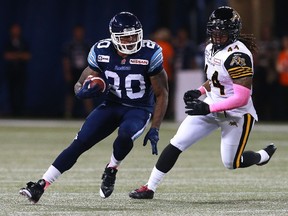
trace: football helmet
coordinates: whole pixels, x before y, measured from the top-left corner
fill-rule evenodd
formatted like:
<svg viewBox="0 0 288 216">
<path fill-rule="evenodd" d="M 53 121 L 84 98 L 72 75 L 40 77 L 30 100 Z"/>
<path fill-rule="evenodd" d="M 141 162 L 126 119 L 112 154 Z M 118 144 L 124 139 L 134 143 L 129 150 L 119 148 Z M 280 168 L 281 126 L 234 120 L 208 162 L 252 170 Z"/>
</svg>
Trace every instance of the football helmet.
<svg viewBox="0 0 288 216">
<path fill-rule="evenodd" d="M 141 49 L 143 37 L 143 31 L 142 26 L 140 22 L 136 16 L 129 12 L 121 12 L 114 16 L 111 20 L 109 24 L 109 29 L 111 36 L 112 43 L 113 43 L 115 48 L 120 52 L 124 54 L 129 54 L 129 55 L 137 52 Z"/>
<path fill-rule="evenodd" d="M 210 38 L 214 49 L 221 49 L 228 45 L 229 44 L 235 42 L 238 38 L 240 34 L 242 23 L 240 16 L 233 8 L 226 6 L 222 6 L 213 11 L 209 18 L 207 25 L 207 34 Z"/>
</svg>

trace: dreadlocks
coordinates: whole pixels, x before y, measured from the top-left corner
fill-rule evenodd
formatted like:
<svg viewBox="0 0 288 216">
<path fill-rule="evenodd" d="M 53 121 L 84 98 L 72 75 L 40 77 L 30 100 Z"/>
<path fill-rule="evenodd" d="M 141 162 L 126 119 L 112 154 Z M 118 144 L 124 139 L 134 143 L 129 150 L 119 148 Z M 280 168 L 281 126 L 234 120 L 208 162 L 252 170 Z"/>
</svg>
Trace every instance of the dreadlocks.
<svg viewBox="0 0 288 216">
<path fill-rule="evenodd" d="M 257 44 L 256 43 L 256 39 L 253 34 L 243 34 L 241 33 L 238 38 L 238 40 L 245 44 L 245 45 L 252 53 L 256 53 L 258 50 Z"/>
</svg>

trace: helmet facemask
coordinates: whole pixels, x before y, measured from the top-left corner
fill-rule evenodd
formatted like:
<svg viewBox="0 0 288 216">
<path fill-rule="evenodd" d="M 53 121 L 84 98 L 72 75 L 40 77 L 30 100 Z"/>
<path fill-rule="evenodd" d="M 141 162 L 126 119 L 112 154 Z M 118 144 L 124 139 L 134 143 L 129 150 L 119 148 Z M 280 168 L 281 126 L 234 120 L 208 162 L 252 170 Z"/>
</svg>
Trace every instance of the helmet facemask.
<svg viewBox="0 0 288 216">
<path fill-rule="evenodd" d="M 133 28 L 131 29 L 124 29 L 124 31 L 119 33 L 114 33 L 110 30 L 111 35 L 111 39 L 116 49 L 120 52 L 124 54 L 128 54 L 129 55 L 137 52 L 141 49 L 143 37 L 143 32 L 142 28 L 134 30 L 136 29 Z"/>
<path fill-rule="evenodd" d="M 211 15 L 207 24 L 207 34 L 210 38 L 212 43 L 215 50 L 222 49 L 228 45 L 234 42 L 238 39 L 241 29 L 241 20 L 239 15 L 236 11 L 229 7 L 225 6 L 224 6 L 215 10 Z"/>
<path fill-rule="evenodd" d="M 120 53 L 127 54 L 129 55 L 137 52 L 141 49 L 142 45 L 143 35 L 143 31 L 142 26 L 140 22 L 136 16 L 129 12 L 120 12 L 120 13 L 114 16 L 111 20 L 109 24 L 109 30 L 111 35 L 111 39 L 114 46 Z"/>
</svg>

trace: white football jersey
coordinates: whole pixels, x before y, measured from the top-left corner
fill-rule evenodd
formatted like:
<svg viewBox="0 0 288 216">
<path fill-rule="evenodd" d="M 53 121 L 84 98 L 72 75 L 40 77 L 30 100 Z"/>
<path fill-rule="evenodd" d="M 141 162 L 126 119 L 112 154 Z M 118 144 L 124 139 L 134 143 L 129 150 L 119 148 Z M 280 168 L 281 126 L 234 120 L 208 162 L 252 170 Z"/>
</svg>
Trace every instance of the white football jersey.
<svg viewBox="0 0 288 216">
<path fill-rule="evenodd" d="M 207 45 L 205 51 L 205 71 L 208 79 L 210 83 L 211 91 L 206 93 L 207 97 L 205 98 L 205 102 L 209 104 L 225 100 L 226 98 L 230 97 L 234 94 L 233 87 L 233 79 L 235 79 L 247 76 L 253 76 L 253 58 L 251 53 L 245 45 L 241 41 L 236 41 L 223 49 L 215 52 L 214 54 L 212 51 L 212 43 Z M 257 121 L 258 119 L 253 103 L 251 95 L 248 103 L 244 106 L 230 110 L 224 112 L 230 116 L 240 117 L 246 113 L 250 113 Z M 251 92 L 252 95 L 252 89 Z"/>
</svg>

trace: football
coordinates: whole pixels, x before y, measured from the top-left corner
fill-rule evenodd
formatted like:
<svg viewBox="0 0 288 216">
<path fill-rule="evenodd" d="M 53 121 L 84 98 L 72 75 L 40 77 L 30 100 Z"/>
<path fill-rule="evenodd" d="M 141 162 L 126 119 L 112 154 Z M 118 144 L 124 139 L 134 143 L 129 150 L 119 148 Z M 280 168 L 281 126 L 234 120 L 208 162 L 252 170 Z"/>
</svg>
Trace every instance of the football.
<svg viewBox="0 0 288 216">
<path fill-rule="evenodd" d="M 98 85 L 100 89 L 101 92 L 104 92 L 106 89 L 106 84 L 104 80 L 102 78 L 98 77 L 94 77 L 90 75 L 89 75 L 85 81 L 85 82 L 91 80 L 90 84 L 88 85 L 88 89 L 91 88 L 92 88 L 96 85 Z"/>
</svg>

